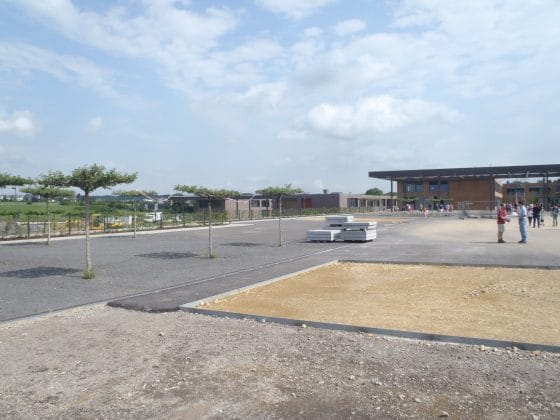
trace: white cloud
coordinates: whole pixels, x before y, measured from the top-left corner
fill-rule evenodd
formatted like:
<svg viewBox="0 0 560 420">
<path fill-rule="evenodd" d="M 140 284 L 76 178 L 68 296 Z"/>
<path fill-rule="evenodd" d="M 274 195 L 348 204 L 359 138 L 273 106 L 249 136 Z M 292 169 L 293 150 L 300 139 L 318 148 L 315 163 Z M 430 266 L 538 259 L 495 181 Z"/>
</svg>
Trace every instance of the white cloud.
<svg viewBox="0 0 560 420">
<path fill-rule="evenodd" d="M 371 136 L 372 132 L 385 132 L 414 124 L 422 123 L 434 119 L 438 119 L 448 123 L 456 121 L 459 117 L 458 113 L 442 105 L 417 99 L 402 100 L 386 95 L 371 97 L 359 101 L 354 105 L 340 105 L 325 103 L 319 105 L 310 110 L 307 116 L 307 128 L 321 134 L 336 138 L 349 139 L 365 136 Z"/>
<path fill-rule="evenodd" d="M 318 37 L 322 35 L 323 34 L 323 30 L 321 28 L 317 27 L 311 27 L 304 30 L 304 36 L 309 38 Z"/>
<path fill-rule="evenodd" d="M 90 121 L 88 123 L 88 130 L 92 132 L 96 132 L 101 129 L 103 125 L 103 121 L 101 117 L 97 116 L 90 119 Z"/>
<path fill-rule="evenodd" d="M 286 87 L 284 83 L 270 83 L 266 84 L 254 85 L 245 92 L 241 94 L 236 94 L 232 96 L 232 100 L 237 103 L 246 106 L 253 107 L 260 110 L 265 109 L 273 109 L 277 107 L 283 98 L 286 90 Z"/>
<path fill-rule="evenodd" d="M 257 4 L 259 4 L 264 8 L 274 13 L 280 13 L 291 19 L 297 20 L 313 14 L 316 10 L 336 1 L 338 0 L 256 0 Z"/>
<path fill-rule="evenodd" d="M 365 22 L 361 20 L 357 19 L 350 19 L 337 23 L 335 27 L 335 31 L 338 36 L 343 36 L 354 33 L 360 32 L 365 30 L 367 26 Z"/>
<path fill-rule="evenodd" d="M 0 62 L 3 71 L 11 71 L 18 75 L 27 73 L 31 71 L 43 71 L 61 81 L 74 84 L 75 83 L 86 88 L 91 89 L 104 95 L 113 97 L 117 96 L 113 86 L 113 77 L 112 72 L 97 65 L 81 57 L 77 56 L 59 54 L 31 45 L 23 43 L 12 43 L 0 42 Z"/>
<path fill-rule="evenodd" d="M 36 124 L 34 123 L 32 114 L 28 111 L 15 111 L 11 117 L 2 117 L 0 114 L 0 133 L 4 133 L 18 136 L 22 137 L 26 137 L 33 136 L 36 131 Z"/>
</svg>

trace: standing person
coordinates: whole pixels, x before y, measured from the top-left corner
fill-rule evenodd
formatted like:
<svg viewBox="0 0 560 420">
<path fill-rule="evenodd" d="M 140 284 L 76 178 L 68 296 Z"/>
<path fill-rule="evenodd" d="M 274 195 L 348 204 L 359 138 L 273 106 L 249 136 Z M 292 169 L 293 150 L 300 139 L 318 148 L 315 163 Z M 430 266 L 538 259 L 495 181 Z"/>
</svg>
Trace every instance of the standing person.
<svg viewBox="0 0 560 420">
<path fill-rule="evenodd" d="M 560 208 L 559 208 L 558 204 L 554 204 L 554 205 L 551 212 L 552 212 L 552 218 L 553 222 L 552 226 L 558 226 L 558 216 L 560 212 Z"/>
<path fill-rule="evenodd" d="M 538 203 L 533 206 L 533 228 L 537 227 L 540 228 L 541 220 L 541 207 Z"/>
<path fill-rule="evenodd" d="M 504 203 L 501 203 L 500 207 L 498 210 L 497 216 L 498 236 L 498 243 L 506 243 L 503 239 L 503 235 L 505 231 L 505 225 L 506 221 L 509 221 L 506 207 Z"/>
<path fill-rule="evenodd" d="M 529 227 L 531 226 L 533 218 L 533 205 L 531 204 L 529 204 L 527 208 L 527 212 L 528 222 Z"/>
<path fill-rule="evenodd" d="M 519 227 L 521 235 L 521 239 L 518 243 L 527 243 L 527 233 L 526 229 L 527 225 L 527 209 L 525 205 L 524 201 L 519 201 L 518 211 Z"/>
</svg>

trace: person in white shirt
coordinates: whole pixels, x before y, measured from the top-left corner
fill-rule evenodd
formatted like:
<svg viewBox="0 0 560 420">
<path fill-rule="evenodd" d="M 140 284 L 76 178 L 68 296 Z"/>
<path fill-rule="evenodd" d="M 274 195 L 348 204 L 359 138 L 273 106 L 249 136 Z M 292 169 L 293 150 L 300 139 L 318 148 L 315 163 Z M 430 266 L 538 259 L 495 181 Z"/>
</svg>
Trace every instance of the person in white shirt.
<svg viewBox="0 0 560 420">
<path fill-rule="evenodd" d="M 527 217 L 528 213 L 524 201 L 520 201 L 519 204 L 518 208 L 518 212 L 519 226 L 521 235 L 521 239 L 518 243 L 527 243 L 527 229 L 526 231 L 527 223 Z"/>
</svg>

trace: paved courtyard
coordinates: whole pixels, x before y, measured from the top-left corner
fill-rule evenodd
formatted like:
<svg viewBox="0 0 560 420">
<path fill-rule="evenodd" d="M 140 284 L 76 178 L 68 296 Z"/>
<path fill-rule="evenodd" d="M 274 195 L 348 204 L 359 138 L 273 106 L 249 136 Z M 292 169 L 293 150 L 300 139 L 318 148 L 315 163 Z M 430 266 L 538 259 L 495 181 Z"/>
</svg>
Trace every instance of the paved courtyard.
<svg viewBox="0 0 560 420">
<path fill-rule="evenodd" d="M 420 262 L 517 266 L 557 266 L 560 253 L 559 231 L 549 226 L 530 230 L 530 243 L 524 246 L 516 243 L 519 235 L 515 223 L 509 224 L 505 237 L 508 243 L 501 245 L 496 244 L 496 228 L 493 220 L 463 220 L 447 217 L 394 219 L 399 223 L 379 223 L 378 239 L 368 243 L 310 243 L 306 241 L 306 231 L 324 226 L 323 218 L 287 219 L 283 221 L 284 247 L 278 247 L 278 223 L 274 220 L 232 224 L 212 229 L 217 258 L 207 259 L 208 232 L 206 228 L 141 234 L 134 239 L 130 233 L 92 238 L 93 265 L 96 272 L 95 280 L 85 281 L 81 278 L 85 260 L 84 239 L 78 238 L 55 240 L 50 247 L 39 241 L 29 242 L 0 243 L 0 321 L 92 303 L 118 300 L 121 304 L 140 309 L 158 311 L 173 310 L 179 305 L 334 260 L 347 260 L 401 262 Z"/>
</svg>

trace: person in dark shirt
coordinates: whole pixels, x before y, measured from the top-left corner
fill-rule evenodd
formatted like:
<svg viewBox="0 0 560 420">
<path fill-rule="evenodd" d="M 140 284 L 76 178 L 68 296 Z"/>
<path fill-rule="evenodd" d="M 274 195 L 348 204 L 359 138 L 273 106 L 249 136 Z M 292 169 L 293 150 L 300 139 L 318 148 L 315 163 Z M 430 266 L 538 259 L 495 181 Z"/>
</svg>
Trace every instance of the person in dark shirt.
<svg viewBox="0 0 560 420">
<path fill-rule="evenodd" d="M 535 204 L 533 207 L 533 228 L 537 227 L 540 228 L 541 220 L 541 212 L 542 208 L 539 204 Z"/>
</svg>

